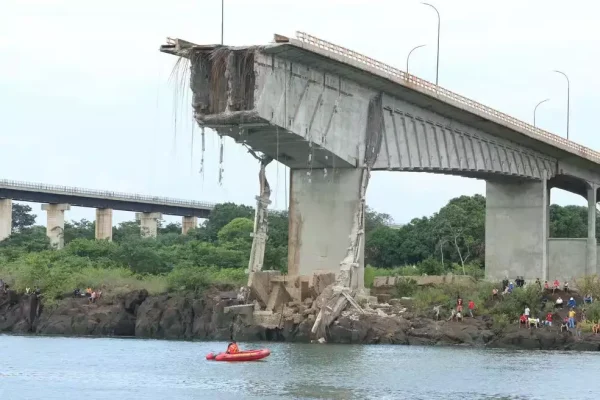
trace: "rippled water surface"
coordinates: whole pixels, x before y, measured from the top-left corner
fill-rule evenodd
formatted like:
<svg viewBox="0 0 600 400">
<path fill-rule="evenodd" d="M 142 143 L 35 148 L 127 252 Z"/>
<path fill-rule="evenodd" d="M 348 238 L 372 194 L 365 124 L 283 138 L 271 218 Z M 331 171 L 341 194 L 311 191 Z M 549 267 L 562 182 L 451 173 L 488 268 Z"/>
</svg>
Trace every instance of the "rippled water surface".
<svg viewBox="0 0 600 400">
<path fill-rule="evenodd" d="M 210 342 L 183 342 L 127 339 L 51 338 L 0 336 L 0 399 L 78 399 L 83 398 L 123 400 L 130 399 L 158 400 L 203 399 L 509 399 L 598 399 L 597 381 L 600 368 L 600 355 L 594 353 L 505 351 L 431 347 L 314 345 L 267 343 L 273 353 L 265 361 L 246 363 L 229 363 L 205 361 L 205 353 L 226 348 L 226 343 Z M 267 344 L 253 344 L 240 343 L 240 347 L 263 347 Z"/>
</svg>

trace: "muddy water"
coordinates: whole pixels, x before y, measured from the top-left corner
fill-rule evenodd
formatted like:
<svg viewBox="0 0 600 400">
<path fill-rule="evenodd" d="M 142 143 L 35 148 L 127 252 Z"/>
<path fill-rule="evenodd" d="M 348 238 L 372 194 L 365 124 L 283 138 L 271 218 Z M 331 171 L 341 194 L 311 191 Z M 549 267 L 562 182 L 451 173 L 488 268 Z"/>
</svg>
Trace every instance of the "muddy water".
<svg viewBox="0 0 600 400">
<path fill-rule="evenodd" d="M 0 399 L 66 399 L 95 398 L 160 400 L 207 399 L 506 399 L 548 399 L 580 399 L 597 399 L 597 373 L 600 369 L 600 355 L 596 353 L 511 351 L 405 346 L 377 346 L 309 345 L 280 343 L 240 344 L 243 348 L 268 346 L 273 354 L 264 361 L 249 363 L 223 363 L 205 361 L 205 353 L 226 348 L 226 343 L 212 342 L 184 342 L 126 339 L 52 338 L 0 336 Z"/>
</svg>

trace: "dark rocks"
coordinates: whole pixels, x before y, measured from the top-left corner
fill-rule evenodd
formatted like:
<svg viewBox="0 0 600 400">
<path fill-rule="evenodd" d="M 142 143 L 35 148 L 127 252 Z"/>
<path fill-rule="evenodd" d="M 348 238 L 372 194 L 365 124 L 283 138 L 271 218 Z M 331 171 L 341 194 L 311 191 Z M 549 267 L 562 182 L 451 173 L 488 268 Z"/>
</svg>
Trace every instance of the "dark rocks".
<svg viewBox="0 0 600 400">
<path fill-rule="evenodd" d="M 203 296 L 185 295 L 169 295 L 149 296 L 146 291 L 135 291 L 122 296 L 101 299 L 96 303 L 90 304 L 87 298 L 65 298 L 57 304 L 42 308 L 37 297 L 13 294 L 0 297 L 0 332 L 82 336 L 131 336 L 147 338 L 176 339 L 229 340 L 231 336 L 240 341 L 252 341 L 269 340 L 307 343 L 314 339 L 311 330 L 316 318 L 316 309 L 311 302 L 289 303 L 281 316 L 274 316 L 274 326 L 264 327 L 256 323 L 252 315 L 224 312 L 225 308 L 238 304 L 238 300 L 217 291 L 211 292 Z M 396 316 L 383 316 L 369 313 L 360 314 L 354 310 L 345 311 L 328 329 L 326 340 L 331 343 L 394 344 L 417 345 L 456 345 L 500 348 L 591 351 L 600 351 L 600 335 L 585 334 L 583 340 L 575 338 L 570 332 L 560 333 L 556 327 L 535 329 L 518 329 L 517 324 L 508 326 L 501 332 L 492 331 L 493 323 L 491 317 L 466 318 L 461 322 L 441 320 L 437 321 L 406 311 L 401 311 L 399 303 L 397 309 L 391 310 Z"/>
</svg>

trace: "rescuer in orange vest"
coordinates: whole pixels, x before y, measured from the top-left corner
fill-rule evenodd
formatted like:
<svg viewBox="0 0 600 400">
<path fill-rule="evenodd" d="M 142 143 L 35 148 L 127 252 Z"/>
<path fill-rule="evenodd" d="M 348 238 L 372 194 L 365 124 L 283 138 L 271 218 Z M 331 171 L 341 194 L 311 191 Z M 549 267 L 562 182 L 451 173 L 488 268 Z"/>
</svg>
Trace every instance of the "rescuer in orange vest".
<svg viewBox="0 0 600 400">
<path fill-rule="evenodd" d="M 232 341 L 228 346 L 226 352 L 228 354 L 232 354 L 239 353 L 239 349 L 235 341 Z"/>
</svg>

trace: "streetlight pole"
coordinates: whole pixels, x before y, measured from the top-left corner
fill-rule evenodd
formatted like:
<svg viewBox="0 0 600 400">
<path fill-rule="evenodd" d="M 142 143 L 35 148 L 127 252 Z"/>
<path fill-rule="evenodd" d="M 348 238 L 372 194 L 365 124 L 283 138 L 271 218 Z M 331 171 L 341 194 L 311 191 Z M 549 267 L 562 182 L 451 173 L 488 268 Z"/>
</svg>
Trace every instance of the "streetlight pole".
<svg viewBox="0 0 600 400">
<path fill-rule="evenodd" d="M 440 45 L 439 47 L 440 41 L 440 29 L 441 21 L 439 12 L 436 7 L 428 3 L 421 3 L 423 4 L 431 7 L 436 11 L 438 18 L 438 22 L 437 43 L 437 51 L 436 72 L 436 86 L 438 86 L 439 78 L 439 57 Z"/>
<path fill-rule="evenodd" d="M 553 71 L 562 75 L 566 78 L 567 82 L 567 128 L 566 132 L 567 140 L 569 140 L 569 130 L 570 110 L 570 82 L 568 77 L 564 72 L 556 70 Z"/>
<path fill-rule="evenodd" d="M 541 101 L 535 106 L 534 111 L 534 117 L 533 122 L 534 128 L 536 125 L 536 113 L 537 109 L 539 106 L 540 105 L 550 100 L 551 99 L 546 99 Z"/>
<path fill-rule="evenodd" d="M 223 42 L 224 34 L 224 0 L 221 0 L 221 22 L 221 45 L 223 45 L 224 41 Z"/>
<path fill-rule="evenodd" d="M 422 47 L 427 46 L 424 44 L 422 45 L 417 46 L 412 49 L 411 50 L 408 54 L 406 62 L 406 73 L 409 74 L 409 61 L 411 53 L 415 50 Z"/>
</svg>

